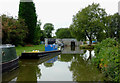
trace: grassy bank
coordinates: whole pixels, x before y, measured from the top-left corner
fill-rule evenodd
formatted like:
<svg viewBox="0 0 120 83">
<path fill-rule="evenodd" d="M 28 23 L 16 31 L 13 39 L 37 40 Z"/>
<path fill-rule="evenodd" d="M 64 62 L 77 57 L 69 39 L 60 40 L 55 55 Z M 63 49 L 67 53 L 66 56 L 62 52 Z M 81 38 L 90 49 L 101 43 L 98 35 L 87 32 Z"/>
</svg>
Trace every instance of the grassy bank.
<svg viewBox="0 0 120 83">
<path fill-rule="evenodd" d="M 83 44 L 85 45 L 80 45 L 80 49 L 94 49 L 94 48 L 96 44 L 92 44 L 91 46 L 87 44 Z"/>
<path fill-rule="evenodd" d="M 34 50 L 45 51 L 45 46 L 46 45 L 43 44 L 39 45 L 27 46 L 24 47 L 20 46 L 16 47 L 17 56 L 21 56 L 21 53 L 25 51 L 26 52 L 30 52 Z"/>
</svg>

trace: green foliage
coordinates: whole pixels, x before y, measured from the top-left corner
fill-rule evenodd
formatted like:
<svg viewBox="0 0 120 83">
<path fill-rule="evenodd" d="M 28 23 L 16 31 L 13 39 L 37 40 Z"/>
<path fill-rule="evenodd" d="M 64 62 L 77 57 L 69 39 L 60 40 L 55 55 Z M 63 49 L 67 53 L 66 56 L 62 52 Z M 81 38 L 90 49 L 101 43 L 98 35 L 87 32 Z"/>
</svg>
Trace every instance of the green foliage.
<svg viewBox="0 0 120 83">
<path fill-rule="evenodd" d="M 94 4 L 87 6 L 89 7 L 86 7 L 80 11 L 74 16 L 73 17 L 73 22 L 70 26 L 70 29 L 73 36 L 77 38 L 77 40 L 84 40 L 88 38 L 90 42 L 90 44 L 92 43 L 92 39 L 95 39 L 96 35 L 98 38 L 98 34 L 99 36 L 102 32 L 103 34 L 103 30 L 105 26 L 104 25 L 103 19 L 107 16 L 107 15 L 104 9 L 100 8 L 99 5 L 100 4 L 96 4 L 92 3 Z"/>
<path fill-rule="evenodd" d="M 28 28 L 28 34 L 26 39 L 26 43 L 30 43 L 33 44 L 34 42 L 35 34 L 37 33 L 35 33 L 37 21 L 37 17 L 34 3 L 32 2 L 20 2 L 19 7 L 19 11 L 18 15 L 20 19 L 21 18 L 24 19 L 26 24 Z"/>
<path fill-rule="evenodd" d="M 42 36 L 42 32 L 41 27 L 40 29 L 41 24 L 40 20 L 39 20 L 36 27 L 35 32 L 34 44 L 36 45 L 40 44 L 40 39 Z"/>
<path fill-rule="evenodd" d="M 96 44 L 89 45 L 85 44 L 84 45 L 80 45 L 80 49 L 94 49 L 94 48 Z"/>
<path fill-rule="evenodd" d="M 46 34 L 46 36 L 47 38 L 51 38 L 52 36 L 52 32 L 54 29 L 54 25 L 51 23 L 46 23 L 43 28 L 44 28 L 44 30 Z"/>
<path fill-rule="evenodd" d="M 47 67 L 51 67 L 55 64 L 53 63 L 46 63 L 45 61 L 44 66 Z"/>
<path fill-rule="evenodd" d="M 55 33 L 57 37 L 58 38 L 62 38 L 60 39 L 65 38 L 73 38 L 70 32 L 69 28 L 59 28 L 61 29 L 57 29 L 56 33 Z"/>
<path fill-rule="evenodd" d="M 113 14 L 115 15 L 110 15 L 106 17 L 104 21 L 105 21 L 105 29 L 106 37 L 109 38 L 107 37 L 114 38 L 116 37 L 118 39 L 120 35 L 119 30 L 119 26 L 120 20 L 119 22 L 120 15 L 119 17 L 118 13 Z"/>
<path fill-rule="evenodd" d="M 95 47 L 95 54 L 98 55 L 100 51 L 101 48 L 108 47 L 113 47 L 118 45 L 118 42 L 117 41 L 113 39 L 107 38 L 107 39 L 102 41 L 102 42 L 97 44 Z"/>
<path fill-rule="evenodd" d="M 69 54 L 61 54 L 61 56 L 59 60 L 63 62 L 69 62 L 73 59 L 72 55 L 73 56 L 72 54 L 68 55 Z"/>
<path fill-rule="evenodd" d="M 83 44 L 87 44 L 87 42 L 85 41 L 83 41 Z"/>
<path fill-rule="evenodd" d="M 44 30 L 41 30 L 41 35 L 40 40 L 43 41 L 44 41 L 44 38 L 46 38 L 46 34 Z"/>
<path fill-rule="evenodd" d="M 95 47 L 95 56 L 92 60 L 92 61 L 97 67 L 101 69 L 101 70 L 104 74 L 104 75 L 110 79 L 112 81 L 120 82 L 118 81 L 120 81 L 119 77 L 120 79 L 119 75 L 120 71 L 119 69 L 120 65 L 119 60 L 120 54 L 118 52 L 118 42 L 116 42 L 116 40 L 108 38 L 107 39 L 102 41 L 102 42 L 97 44 Z"/>
<path fill-rule="evenodd" d="M 24 39 L 25 39 L 28 32 L 27 25 L 26 27 L 25 23 L 23 19 L 19 19 L 17 20 L 12 17 L 9 17 L 5 15 L 2 15 L 2 43 L 4 44 L 8 43 L 16 45 L 24 45 L 25 43 L 24 44 Z"/>
</svg>

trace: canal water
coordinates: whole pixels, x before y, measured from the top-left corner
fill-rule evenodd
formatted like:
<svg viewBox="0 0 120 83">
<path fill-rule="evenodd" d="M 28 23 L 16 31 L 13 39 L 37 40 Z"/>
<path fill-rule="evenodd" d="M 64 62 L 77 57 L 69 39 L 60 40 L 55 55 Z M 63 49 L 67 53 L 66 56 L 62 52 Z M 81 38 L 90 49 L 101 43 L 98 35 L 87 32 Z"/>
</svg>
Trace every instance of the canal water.
<svg viewBox="0 0 120 83">
<path fill-rule="evenodd" d="M 93 56 L 94 58 L 94 50 L 81 50 L 77 47 L 76 47 L 73 49 L 69 47 L 67 47 L 62 50 L 62 53 L 58 54 L 56 53 L 40 59 L 25 60 L 23 59 L 19 60 L 19 68 L 18 68 L 15 70 L 8 73 L 3 74 L 3 76 L 2 80 L 5 81 L 103 81 L 103 76 L 96 67 L 92 65 L 90 61 Z"/>
</svg>

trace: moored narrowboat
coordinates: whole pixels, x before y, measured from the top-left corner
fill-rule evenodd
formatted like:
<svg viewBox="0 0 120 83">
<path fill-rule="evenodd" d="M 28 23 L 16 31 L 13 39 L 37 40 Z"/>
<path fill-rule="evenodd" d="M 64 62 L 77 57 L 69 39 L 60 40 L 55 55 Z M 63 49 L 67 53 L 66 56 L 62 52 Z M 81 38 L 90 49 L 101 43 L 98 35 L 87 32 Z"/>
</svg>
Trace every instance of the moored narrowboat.
<svg viewBox="0 0 120 83">
<path fill-rule="evenodd" d="M 10 44 L 3 44 L 5 45 L 0 45 L 1 52 L 0 56 L 2 57 L 2 63 L 0 65 L 2 65 L 2 71 L 3 73 L 6 72 L 16 69 L 18 66 L 18 61 L 19 57 L 17 57 L 16 52 L 15 46 Z"/>
</svg>

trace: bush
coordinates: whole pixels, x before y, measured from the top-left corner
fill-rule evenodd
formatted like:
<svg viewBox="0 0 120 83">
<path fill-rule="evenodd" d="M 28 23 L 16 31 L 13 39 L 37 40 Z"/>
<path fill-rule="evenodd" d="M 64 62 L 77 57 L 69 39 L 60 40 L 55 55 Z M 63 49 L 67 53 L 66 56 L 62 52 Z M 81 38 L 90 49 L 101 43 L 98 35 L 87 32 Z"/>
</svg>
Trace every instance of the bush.
<svg viewBox="0 0 120 83">
<path fill-rule="evenodd" d="M 87 44 L 86 41 L 83 41 L 83 44 Z"/>
<path fill-rule="evenodd" d="M 2 43 L 4 44 L 8 43 L 9 44 L 20 45 L 24 45 L 25 43 L 24 44 L 24 39 L 25 39 L 28 32 L 27 25 L 26 27 L 25 23 L 23 19 L 17 19 L 19 20 L 12 18 L 14 17 L 9 17 L 5 15 L 2 15 Z"/>
<path fill-rule="evenodd" d="M 94 49 L 94 48 L 96 44 L 89 45 L 85 44 L 86 45 L 80 45 L 80 49 Z"/>
<path fill-rule="evenodd" d="M 103 72 L 101 73 L 105 73 L 103 74 L 111 80 L 109 81 L 114 81 L 118 82 L 120 81 L 119 76 L 120 71 L 119 69 L 120 65 L 119 64 L 119 60 L 120 54 L 118 52 L 118 43 L 117 41 L 113 39 L 107 38 L 108 39 L 104 40 L 100 43 L 95 46 L 95 56 L 92 60 L 92 62 Z"/>
</svg>

